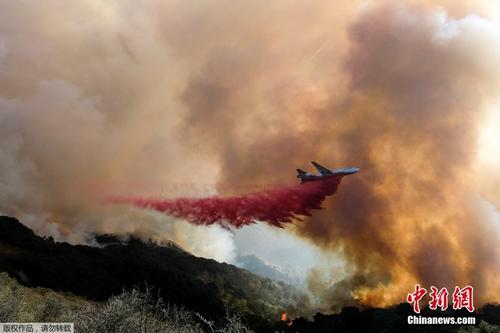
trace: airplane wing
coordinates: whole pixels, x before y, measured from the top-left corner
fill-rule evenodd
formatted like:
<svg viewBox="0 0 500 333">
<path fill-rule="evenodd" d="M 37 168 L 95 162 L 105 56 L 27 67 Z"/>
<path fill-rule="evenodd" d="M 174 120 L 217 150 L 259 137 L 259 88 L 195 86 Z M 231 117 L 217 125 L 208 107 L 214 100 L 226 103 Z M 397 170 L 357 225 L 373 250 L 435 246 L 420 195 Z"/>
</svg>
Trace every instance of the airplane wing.
<svg viewBox="0 0 500 333">
<path fill-rule="evenodd" d="M 314 161 L 310 162 L 313 164 L 315 168 L 319 171 L 320 175 L 324 176 L 325 175 L 331 174 L 332 172 L 328 169 L 322 166 L 318 163 Z"/>
</svg>

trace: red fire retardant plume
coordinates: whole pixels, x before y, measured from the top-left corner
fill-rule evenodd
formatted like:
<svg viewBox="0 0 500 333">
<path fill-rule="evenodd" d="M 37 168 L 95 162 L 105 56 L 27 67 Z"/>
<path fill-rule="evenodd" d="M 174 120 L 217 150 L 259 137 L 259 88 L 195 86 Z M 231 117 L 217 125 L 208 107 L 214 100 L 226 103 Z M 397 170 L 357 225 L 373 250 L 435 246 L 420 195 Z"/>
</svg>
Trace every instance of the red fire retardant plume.
<svg viewBox="0 0 500 333">
<path fill-rule="evenodd" d="M 137 207 L 152 209 L 173 216 L 186 219 L 192 223 L 207 225 L 218 223 L 224 226 L 228 225 L 239 227 L 259 221 L 263 221 L 278 227 L 283 227 L 283 224 L 292 222 L 293 219 L 302 216 L 310 216 L 313 209 L 321 209 L 321 204 L 326 197 L 335 193 L 341 180 L 342 176 L 336 176 L 322 180 L 289 186 L 284 186 L 236 196 L 216 196 L 205 198 L 185 198 L 167 199 L 124 197 L 115 197 L 110 199 L 110 203 L 120 203 L 131 204 Z"/>
</svg>

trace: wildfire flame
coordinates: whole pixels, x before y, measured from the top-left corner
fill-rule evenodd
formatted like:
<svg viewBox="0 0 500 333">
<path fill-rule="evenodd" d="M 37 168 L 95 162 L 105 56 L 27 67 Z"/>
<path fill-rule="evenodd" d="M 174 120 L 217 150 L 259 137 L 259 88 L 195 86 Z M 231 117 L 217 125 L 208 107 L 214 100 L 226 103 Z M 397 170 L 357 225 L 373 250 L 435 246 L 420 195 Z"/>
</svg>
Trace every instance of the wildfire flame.
<svg viewBox="0 0 500 333">
<path fill-rule="evenodd" d="M 288 326 L 291 326 L 293 322 L 294 321 L 290 320 L 287 316 L 287 313 L 285 312 L 283 312 L 281 316 L 281 321 Z"/>
</svg>

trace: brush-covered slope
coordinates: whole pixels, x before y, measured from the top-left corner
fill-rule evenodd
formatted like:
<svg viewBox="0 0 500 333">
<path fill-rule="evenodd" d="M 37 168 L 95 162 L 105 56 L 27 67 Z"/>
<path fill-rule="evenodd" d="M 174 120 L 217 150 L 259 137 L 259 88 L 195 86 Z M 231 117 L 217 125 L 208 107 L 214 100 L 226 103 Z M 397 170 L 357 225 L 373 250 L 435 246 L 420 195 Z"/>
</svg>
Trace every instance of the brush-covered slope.
<svg viewBox="0 0 500 333">
<path fill-rule="evenodd" d="M 263 278 L 229 264 L 219 263 L 213 260 L 196 257 L 174 246 L 157 246 L 132 239 L 126 244 L 114 244 L 101 248 L 85 246 L 76 246 L 65 243 L 56 243 L 51 240 L 39 237 L 15 219 L 7 217 L 0 217 L 0 271 L 4 271 L 25 285 L 49 288 L 59 291 L 69 292 L 95 300 L 103 300 L 135 286 L 153 286 L 164 300 L 198 311 L 214 318 L 223 317 L 227 309 L 240 313 L 255 326 L 266 325 L 265 321 L 271 321 L 277 318 L 282 310 L 292 305 L 297 297 L 297 292 L 287 285 Z"/>
</svg>

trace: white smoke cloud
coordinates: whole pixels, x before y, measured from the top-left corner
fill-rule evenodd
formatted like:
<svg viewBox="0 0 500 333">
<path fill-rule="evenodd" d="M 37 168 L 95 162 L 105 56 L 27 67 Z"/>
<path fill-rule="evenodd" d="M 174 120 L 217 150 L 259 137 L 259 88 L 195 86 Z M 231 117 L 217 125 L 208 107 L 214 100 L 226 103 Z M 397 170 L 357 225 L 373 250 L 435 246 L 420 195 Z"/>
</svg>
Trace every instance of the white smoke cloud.
<svg viewBox="0 0 500 333">
<path fill-rule="evenodd" d="M 132 1 L 106 4 L 99 1 L 77 1 L 70 3 L 28 1 L 24 3 L 0 1 L 0 129 L 0 213 L 15 216 L 40 234 L 75 243 L 85 242 L 89 234 L 104 231 L 112 233 L 131 233 L 158 240 L 170 239 L 194 254 L 225 261 L 232 261 L 234 246 L 229 232 L 218 227 L 198 227 L 146 211 L 133 211 L 125 207 L 112 209 L 102 204 L 103 198 L 118 191 L 150 193 L 171 182 L 188 183 L 201 179 L 212 184 L 215 170 L 210 160 L 202 160 L 182 148 L 180 139 L 174 129 L 179 107 L 176 85 L 182 84 L 182 59 L 174 63 L 167 51 L 169 47 L 161 39 L 161 24 L 155 9 L 160 4 L 140 5 Z"/>
</svg>

